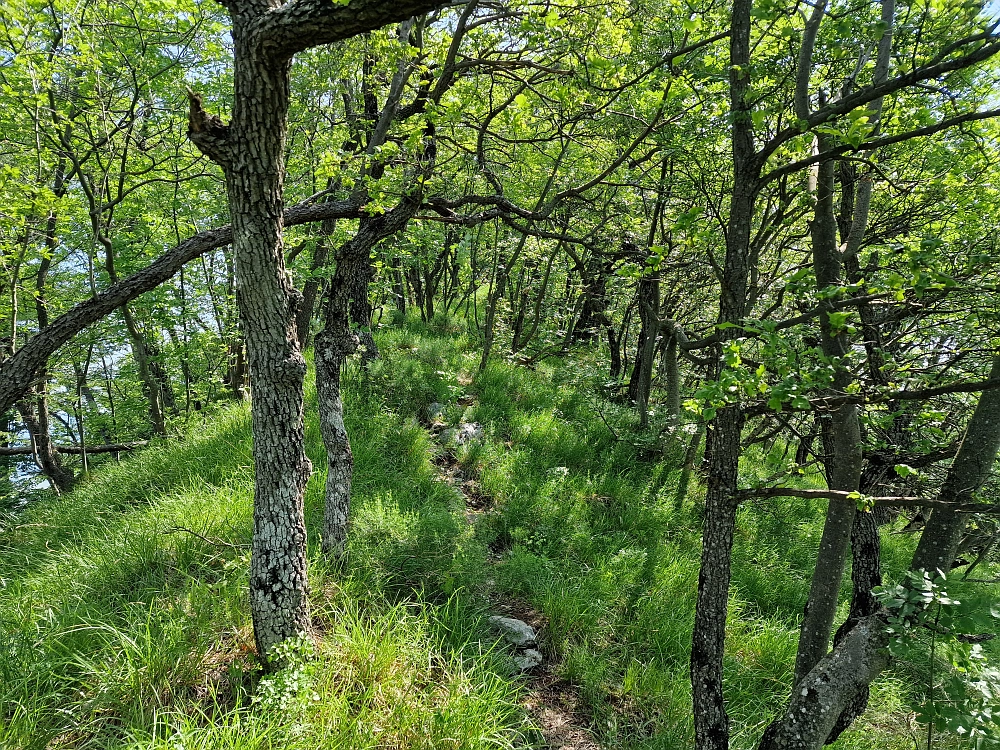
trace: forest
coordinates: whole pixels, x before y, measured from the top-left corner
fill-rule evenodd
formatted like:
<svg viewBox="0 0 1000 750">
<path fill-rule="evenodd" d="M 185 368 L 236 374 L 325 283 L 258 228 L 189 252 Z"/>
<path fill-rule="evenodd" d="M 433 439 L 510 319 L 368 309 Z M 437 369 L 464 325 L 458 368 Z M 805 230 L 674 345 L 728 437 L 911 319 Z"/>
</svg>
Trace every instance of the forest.
<svg viewBox="0 0 1000 750">
<path fill-rule="evenodd" d="M 1000 9 L 982 0 L 77 0 L 0 0 L 0 749 L 412 748 L 636 750 L 981 750 L 1000 746 L 1000 370 Z"/>
</svg>

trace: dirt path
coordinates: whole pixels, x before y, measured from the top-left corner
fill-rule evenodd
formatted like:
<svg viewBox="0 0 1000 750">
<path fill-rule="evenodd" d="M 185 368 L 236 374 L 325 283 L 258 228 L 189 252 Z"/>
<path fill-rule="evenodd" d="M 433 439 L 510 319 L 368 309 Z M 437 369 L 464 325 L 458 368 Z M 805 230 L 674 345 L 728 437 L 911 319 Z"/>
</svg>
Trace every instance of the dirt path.
<svg viewBox="0 0 1000 750">
<path fill-rule="evenodd" d="M 558 663 L 553 662 L 554 655 L 552 649 L 547 647 L 548 623 L 544 616 L 522 601 L 502 598 L 491 591 L 490 596 L 492 614 L 518 619 L 533 627 L 537 635 L 538 648 L 545 654 L 545 662 L 523 673 L 529 687 L 522 704 L 536 723 L 549 750 L 603 750 L 586 727 L 587 718 L 582 707 L 582 700 L 576 687 L 558 675 Z M 466 520 L 473 525 L 483 514 L 491 512 L 492 498 L 483 493 L 478 481 L 466 475 L 457 461 L 452 447 L 438 442 L 437 449 L 432 457 L 440 480 L 450 485 L 464 499 Z M 438 439 L 446 425 L 432 417 L 424 424 Z M 498 558 L 497 553 L 489 552 L 489 562 L 495 562 Z"/>
</svg>

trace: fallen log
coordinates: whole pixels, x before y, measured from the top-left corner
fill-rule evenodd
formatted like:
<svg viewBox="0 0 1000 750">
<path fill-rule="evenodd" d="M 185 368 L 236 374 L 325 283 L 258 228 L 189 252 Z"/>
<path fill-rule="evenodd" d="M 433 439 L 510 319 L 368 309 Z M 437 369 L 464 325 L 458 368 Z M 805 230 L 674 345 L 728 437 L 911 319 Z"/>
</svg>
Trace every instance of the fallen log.
<svg viewBox="0 0 1000 750">
<path fill-rule="evenodd" d="M 85 449 L 78 446 L 54 446 L 55 450 L 61 453 L 79 455 L 85 453 L 90 454 L 113 453 L 123 452 L 147 446 L 150 442 L 145 440 L 126 443 L 89 446 Z M 30 446 L 15 446 L 11 447 L 0 447 L 0 456 L 32 455 L 34 449 Z"/>
</svg>

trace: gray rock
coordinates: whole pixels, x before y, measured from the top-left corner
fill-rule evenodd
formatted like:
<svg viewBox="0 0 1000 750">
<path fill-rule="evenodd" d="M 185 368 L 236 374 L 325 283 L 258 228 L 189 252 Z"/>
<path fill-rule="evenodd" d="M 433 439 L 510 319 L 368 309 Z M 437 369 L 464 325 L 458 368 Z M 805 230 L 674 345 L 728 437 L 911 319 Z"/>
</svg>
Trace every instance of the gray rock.
<svg viewBox="0 0 1000 750">
<path fill-rule="evenodd" d="M 496 615 L 489 618 L 490 623 L 500 630 L 504 638 L 512 644 L 520 648 L 524 648 L 534 646 L 536 642 L 536 633 L 530 625 L 520 620 Z"/>
<path fill-rule="evenodd" d="M 534 649 L 527 649 L 513 658 L 514 665 L 521 671 L 527 671 L 543 663 L 543 659 L 542 654 L 538 651 Z"/>
<path fill-rule="evenodd" d="M 444 445 L 462 445 L 477 440 L 481 440 L 485 434 L 484 428 L 479 423 L 464 423 L 455 428 L 448 428 L 442 431 L 438 437 L 439 442 Z"/>
<path fill-rule="evenodd" d="M 457 433 L 454 438 L 456 443 L 460 445 L 470 442 L 474 440 L 479 440 L 483 438 L 485 433 L 482 425 L 475 423 L 465 423 L 460 426 Z"/>
</svg>

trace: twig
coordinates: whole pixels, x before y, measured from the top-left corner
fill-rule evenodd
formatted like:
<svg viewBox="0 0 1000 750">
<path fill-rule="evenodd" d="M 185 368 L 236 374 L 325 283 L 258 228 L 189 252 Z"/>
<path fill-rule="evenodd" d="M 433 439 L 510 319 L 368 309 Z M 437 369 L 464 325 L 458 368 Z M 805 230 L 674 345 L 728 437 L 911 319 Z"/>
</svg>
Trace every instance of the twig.
<svg viewBox="0 0 1000 750">
<path fill-rule="evenodd" d="M 168 528 L 161 532 L 163 534 L 170 534 L 184 532 L 188 533 L 203 540 L 210 544 L 235 549 L 250 549 L 250 544 L 236 544 L 217 539 L 204 536 L 188 528 L 180 526 L 174 526 Z"/>
<path fill-rule="evenodd" d="M 996 514 L 1000 513 L 1000 504 L 972 503 L 960 503 L 906 496 L 867 496 L 840 490 L 806 489 L 783 487 L 747 489 L 738 491 L 735 496 L 738 501 L 753 498 L 784 497 L 797 497 L 809 499 L 832 499 L 853 500 L 860 499 L 879 506 L 892 506 L 945 508 L 964 513 L 973 513 Z"/>
</svg>

